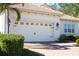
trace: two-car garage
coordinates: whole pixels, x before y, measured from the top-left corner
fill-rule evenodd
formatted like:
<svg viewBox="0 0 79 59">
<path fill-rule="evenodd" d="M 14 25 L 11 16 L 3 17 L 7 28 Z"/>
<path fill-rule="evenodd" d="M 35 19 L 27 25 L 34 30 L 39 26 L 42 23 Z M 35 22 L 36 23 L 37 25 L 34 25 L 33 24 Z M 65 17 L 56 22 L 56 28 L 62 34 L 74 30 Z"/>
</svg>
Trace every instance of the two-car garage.
<svg viewBox="0 0 79 59">
<path fill-rule="evenodd" d="M 54 35 L 53 24 L 47 24 L 35 23 L 31 23 L 31 22 L 27 24 L 27 22 L 21 22 L 14 24 L 10 24 L 10 33 L 22 34 L 25 38 L 25 40 L 23 41 L 28 42 L 38 42 L 41 41 L 39 42 L 46 41 L 53 41 L 54 39 Z"/>
</svg>

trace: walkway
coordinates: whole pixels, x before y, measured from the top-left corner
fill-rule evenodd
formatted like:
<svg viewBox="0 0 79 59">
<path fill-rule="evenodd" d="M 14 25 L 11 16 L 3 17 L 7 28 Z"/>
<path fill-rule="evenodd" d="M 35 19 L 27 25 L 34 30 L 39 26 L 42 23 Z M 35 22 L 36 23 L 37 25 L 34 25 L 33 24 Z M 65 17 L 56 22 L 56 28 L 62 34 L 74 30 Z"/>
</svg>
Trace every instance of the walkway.
<svg viewBox="0 0 79 59">
<path fill-rule="evenodd" d="M 79 47 L 77 47 L 76 48 L 75 43 L 25 43 L 24 46 L 24 48 L 26 48 L 36 52 L 38 52 L 45 55 L 46 56 L 79 56 Z"/>
</svg>

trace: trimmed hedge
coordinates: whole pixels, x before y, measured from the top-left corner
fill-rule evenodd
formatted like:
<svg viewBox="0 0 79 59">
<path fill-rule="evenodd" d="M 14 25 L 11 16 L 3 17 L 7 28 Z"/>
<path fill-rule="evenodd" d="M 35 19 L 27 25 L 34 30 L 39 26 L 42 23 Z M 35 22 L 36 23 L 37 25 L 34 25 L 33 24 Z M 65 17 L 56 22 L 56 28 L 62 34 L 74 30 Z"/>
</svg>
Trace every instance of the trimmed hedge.
<svg viewBox="0 0 79 59">
<path fill-rule="evenodd" d="M 76 40 L 76 45 L 79 46 L 79 39 Z"/>
<path fill-rule="evenodd" d="M 77 35 L 67 35 L 63 34 L 59 37 L 58 41 L 59 39 L 59 42 L 75 42 L 78 38 L 79 40 L 79 36 Z"/>
<path fill-rule="evenodd" d="M 67 42 L 67 36 L 64 34 L 63 34 L 59 37 L 58 41 L 59 39 L 59 42 Z"/>
<path fill-rule="evenodd" d="M 74 36 L 76 37 L 76 45 L 79 46 L 79 36 L 78 35 Z"/>
<path fill-rule="evenodd" d="M 12 34 L 0 34 L 0 55 L 14 56 L 22 55 L 23 45 L 24 37 L 22 35 Z"/>
<path fill-rule="evenodd" d="M 72 35 L 68 35 L 68 38 L 66 38 L 70 41 L 75 42 L 76 40 L 76 36 Z"/>
<path fill-rule="evenodd" d="M 75 35 L 73 36 L 77 39 L 79 39 L 79 35 Z"/>
</svg>

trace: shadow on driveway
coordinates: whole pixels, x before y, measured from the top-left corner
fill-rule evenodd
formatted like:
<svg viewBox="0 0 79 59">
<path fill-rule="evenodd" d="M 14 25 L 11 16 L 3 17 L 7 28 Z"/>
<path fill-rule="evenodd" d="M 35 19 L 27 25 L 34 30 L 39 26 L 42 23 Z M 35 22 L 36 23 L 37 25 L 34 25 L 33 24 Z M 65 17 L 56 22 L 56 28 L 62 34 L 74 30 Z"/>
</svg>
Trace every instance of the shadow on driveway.
<svg viewBox="0 0 79 59">
<path fill-rule="evenodd" d="M 59 44 L 58 43 L 31 43 L 35 45 L 31 45 L 30 43 L 29 45 L 25 45 L 26 48 L 31 48 L 31 49 L 51 49 L 51 50 L 67 50 L 70 49 L 70 47 L 74 47 L 74 45 L 70 45 L 68 44 L 68 45 L 65 45 L 61 43 Z M 60 45 L 61 44 L 61 45 Z"/>
</svg>

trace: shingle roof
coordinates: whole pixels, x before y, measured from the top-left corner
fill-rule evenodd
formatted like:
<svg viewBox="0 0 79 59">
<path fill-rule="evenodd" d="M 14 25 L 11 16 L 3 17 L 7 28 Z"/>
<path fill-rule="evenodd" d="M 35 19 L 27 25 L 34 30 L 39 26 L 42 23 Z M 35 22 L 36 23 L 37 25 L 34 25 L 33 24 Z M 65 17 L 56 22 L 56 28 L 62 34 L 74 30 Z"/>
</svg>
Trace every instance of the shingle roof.
<svg viewBox="0 0 79 59">
<path fill-rule="evenodd" d="M 20 9 L 29 10 L 39 11 L 44 12 L 54 13 L 59 14 L 63 14 L 61 12 L 53 10 L 51 8 L 43 6 L 37 6 L 30 3 L 26 3 L 23 7 L 22 4 L 17 4 L 10 6 L 12 7 Z"/>
<path fill-rule="evenodd" d="M 71 16 L 65 14 L 59 18 L 62 20 L 68 20 L 75 21 L 73 20 L 78 21 L 79 21 L 79 18 L 78 18 Z"/>
<path fill-rule="evenodd" d="M 27 10 L 31 10 L 44 12 L 53 13 L 54 15 L 54 13 L 58 15 L 62 15 L 60 17 L 61 20 L 75 20 L 79 21 L 79 18 L 78 18 L 64 14 L 61 12 L 54 10 L 47 6 L 48 7 L 44 6 L 37 6 L 30 3 L 26 3 L 26 5 L 25 3 L 23 7 L 22 4 L 17 4 L 10 6 L 16 8 L 20 9 L 24 10 L 22 9 Z"/>
</svg>

